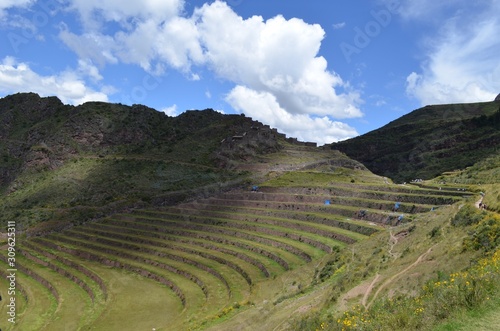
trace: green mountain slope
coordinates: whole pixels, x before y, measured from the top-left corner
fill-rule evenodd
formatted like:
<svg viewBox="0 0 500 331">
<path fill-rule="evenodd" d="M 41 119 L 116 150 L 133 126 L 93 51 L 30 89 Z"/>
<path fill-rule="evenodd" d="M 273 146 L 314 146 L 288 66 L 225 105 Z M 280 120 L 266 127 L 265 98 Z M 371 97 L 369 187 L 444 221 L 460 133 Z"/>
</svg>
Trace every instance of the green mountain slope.
<svg viewBox="0 0 500 331">
<path fill-rule="evenodd" d="M 15 221 L 16 285 L 17 325 L 1 325 L 2 330 L 127 330 L 387 330 L 474 329 L 482 315 L 493 323 L 497 320 L 500 300 L 500 155 L 497 151 L 499 105 L 494 103 L 426 107 L 369 134 L 364 146 L 375 156 L 379 146 L 387 146 L 389 156 L 414 159 L 423 169 L 406 167 L 402 161 L 382 177 L 334 148 L 318 148 L 290 140 L 269 127 L 244 116 L 223 115 L 212 110 L 190 111 L 174 119 L 147 107 L 90 102 L 78 107 L 63 105 L 57 98 L 41 98 L 34 94 L 19 94 L 0 99 L 0 221 Z M 4 229 L 0 234 L 1 296 L 8 300 L 9 239 Z M 441 168 L 460 169 L 441 173 L 434 179 L 398 185 L 386 177 L 414 178 Z M 8 307 L 3 305 L 0 312 L 6 316 Z"/>
<path fill-rule="evenodd" d="M 389 177 L 400 182 L 421 178 L 427 179 L 432 178 L 446 171 L 465 168 L 491 155 L 498 153 L 500 144 L 500 104 L 496 102 L 426 106 L 416 110 L 378 129 L 358 137 L 330 145 L 332 149 L 340 150 L 352 158 L 359 161 L 377 174 Z"/>
<path fill-rule="evenodd" d="M 129 106 L 96 102 L 89 102 L 77 107 L 64 105 L 56 98 L 42 98 L 32 93 L 13 95 L 0 99 L 0 188 L 2 195 L 0 202 L 1 218 L 19 221 L 26 226 L 34 224 L 39 221 L 59 219 L 79 222 L 135 205 L 152 204 L 167 204 L 182 200 L 211 185 L 219 188 L 245 178 L 245 173 L 235 168 L 234 164 L 248 160 L 257 155 L 279 150 L 282 137 L 263 124 L 246 117 L 237 115 L 224 115 L 209 109 L 202 111 L 188 111 L 177 117 L 170 117 L 153 109 L 138 105 Z"/>
</svg>

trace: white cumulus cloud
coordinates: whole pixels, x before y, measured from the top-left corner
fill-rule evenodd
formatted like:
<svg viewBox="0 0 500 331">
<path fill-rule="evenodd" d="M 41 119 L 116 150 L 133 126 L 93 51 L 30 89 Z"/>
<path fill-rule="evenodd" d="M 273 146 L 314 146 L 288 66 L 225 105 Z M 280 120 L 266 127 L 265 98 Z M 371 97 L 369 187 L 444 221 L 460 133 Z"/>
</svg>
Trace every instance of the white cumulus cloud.
<svg viewBox="0 0 500 331">
<path fill-rule="evenodd" d="M 497 14 L 500 10 L 500 3 L 496 1 L 483 1 L 479 3 L 470 3 L 460 10 L 450 11 L 453 15 L 449 16 L 444 22 L 436 35 L 429 39 L 426 45 L 426 55 L 425 60 L 421 65 L 421 72 L 411 72 L 407 78 L 407 93 L 411 96 L 416 98 L 423 104 L 452 103 L 490 101 L 500 92 L 500 40 L 497 35 L 500 30 L 500 19 Z M 418 18 L 423 7 L 417 7 L 421 9 L 413 11 L 414 17 Z M 451 4 L 461 3 L 459 0 L 454 0 Z"/>
<path fill-rule="evenodd" d="M 347 139 L 358 135 L 355 129 L 344 123 L 331 120 L 328 116 L 314 117 L 304 114 L 293 114 L 287 111 L 280 106 L 274 95 L 268 92 L 259 92 L 243 86 L 237 86 L 226 96 L 226 100 L 235 109 L 254 119 L 264 122 L 272 127 L 278 128 L 279 131 L 288 134 L 286 136 L 295 137 L 303 141 L 313 141 L 321 145 Z"/>
<path fill-rule="evenodd" d="M 37 0 L 0 0 L 0 17 L 4 16 L 4 11 L 7 9 L 14 7 L 24 8 L 29 6 L 35 2 Z"/>
<path fill-rule="evenodd" d="M 147 20 L 151 19 L 160 22 L 180 14 L 184 6 L 184 0 L 150 0 L 134 1 L 112 0 L 68 0 L 70 10 L 74 10 L 80 14 L 84 26 L 88 29 L 99 29 L 103 23 L 112 21 L 120 23 L 124 28 L 129 29 L 135 19 L 143 20 Z"/>
<path fill-rule="evenodd" d="M 175 116 L 179 115 L 179 110 L 178 112 L 177 106 L 175 103 L 174 105 L 161 109 L 160 112 L 162 112 L 169 116 Z"/>
<path fill-rule="evenodd" d="M 77 105 L 89 101 L 108 101 L 107 93 L 100 91 L 96 91 L 88 87 L 81 72 L 69 70 L 63 72 L 56 75 L 42 76 L 33 71 L 27 63 L 17 62 L 13 57 L 5 57 L 0 64 L 0 93 L 4 94 L 8 94 L 22 91 L 27 92 L 34 92 L 44 96 L 51 96 L 55 95 L 59 97 L 63 103 L 68 103 Z"/>
<path fill-rule="evenodd" d="M 211 5 L 205 5 L 194 14 L 200 22 L 198 25 L 202 44 L 207 51 L 207 62 L 219 76 L 252 89 L 265 91 L 274 95 L 281 107 L 294 114 L 305 114 L 328 115 L 338 118 L 360 117 L 362 114 L 358 107 L 361 101 L 358 93 L 349 89 L 348 85 L 335 73 L 327 70 L 327 61 L 322 57 L 317 55 L 325 32 L 319 25 L 307 23 L 300 19 L 293 18 L 288 20 L 279 15 L 264 22 L 261 16 L 254 16 L 244 20 L 224 3 L 217 1 Z M 346 90 L 343 94 L 335 89 Z M 221 25 L 221 21 L 226 23 Z"/>
</svg>

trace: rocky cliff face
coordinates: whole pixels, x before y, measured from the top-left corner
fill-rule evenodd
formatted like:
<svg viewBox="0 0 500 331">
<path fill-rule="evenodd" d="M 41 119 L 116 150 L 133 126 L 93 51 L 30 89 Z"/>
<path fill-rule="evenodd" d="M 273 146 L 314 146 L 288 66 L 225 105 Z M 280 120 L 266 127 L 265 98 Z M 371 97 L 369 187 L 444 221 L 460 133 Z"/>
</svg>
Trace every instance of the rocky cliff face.
<svg viewBox="0 0 500 331">
<path fill-rule="evenodd" d="M 278 140 L 281 135 L 261 123 L 241 115 L 224 115 L 210 109 L 202 111 L 188 111 L 176 117 L 170 117 L 151 108 L 140 105 L 129 106 L 99 102 L 89 102 L 76 107 L 62 104 L 60 100 L 54 97 L 43 98 L 33 93 L 20 93 L 0 99 L 0 188 L 5 189 L 21 173 L 54 170 L 69 160 L 79 156 L 92 157 L 104 157 L 108 155 L 137 155 L 148 158 L 153 154 L 155 159 L 172 159 L 178 161 L 215 166 L 224 166 L 229 162 L 228 158 L 246 159 L 254 155 L 275 151 L 280 148 Z"/>
<path fill-rule="evenodd" d="M 45 141 L 47 139 L 46 132 L 48 128 L 44 128 L 43 124 L 47 119 L 58 118 L 58 115 L 67 111 L 73 107 L 63 105 L 56 97 L 42 98 L 33 93 L 25 93 L 8 96 L 0 100 L 0 187 L 12 181 L 21 170 L 28 168 L 47 167 L 49 168 L 57 166 L 58 158 L 55 154 L 56 149 L 49 147 Z"/>
</svg>

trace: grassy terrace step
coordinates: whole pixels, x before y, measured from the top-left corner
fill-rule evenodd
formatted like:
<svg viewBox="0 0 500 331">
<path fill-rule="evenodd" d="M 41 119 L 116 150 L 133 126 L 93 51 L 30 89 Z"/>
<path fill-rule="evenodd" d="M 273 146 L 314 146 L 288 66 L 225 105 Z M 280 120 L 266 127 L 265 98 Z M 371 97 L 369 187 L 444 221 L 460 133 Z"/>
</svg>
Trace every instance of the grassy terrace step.
<svg viewBox="0 0 500 331">
<path fill-rule="evenodd" d="M 267 208 L 275 210 L 285 210 L 298 212 L 317 213 L 317 212 L 351 218 L 383 224 L 387 223 L 393 218 L 397 217 L 394 213 L 390 212 L 373 209 L 364 209 L 367 214 L 363 217 L 359 217 L 360 209 L 352 206 L 332 205 L 315 204 L 293 203 L 265 202 L 240 200 L 227 200 L 210 198 L 198 202 L 200 209 L 206 208 L 211 205 L 250 208 Z"/>
<path fill-rule="evenodd" d="M 273 251 L 277 248 L 265 246 L 243 240 L 234 241 L 222 236 L 215 236 L 204 234 L 198 234 L 187 231 L 179 231 L 175 234 L 166 234 L 166 232 L 150 231 L 142 229 L 131 229 L 126 227 L 114 225 L 98 223 L 93 223 L 92 228 L 108 233 L 111 235 L 123 234 L 129 240 L 141 243 L 149 243 L 163 245 L 170 245 L 165 242 L 172 242 L 184 244 L 191 248 L 191 246 L 201 247 L 210 251 L 221 252 L 224 254 L 235 255 L 235 253 L 239 253 L 252 256 L 266 265 L 268 269 L 274 266 L 271 261 L 285 270 L 291 269 L 287 261 L 286 261 Z M 230 245 L 231 249 L 227 249 Z M 230 253 L 225 252 L 230 251 Z"/>
<path fill-rule="evenodd" d="M 210 220 L 217 222 L 221 221 L 225 222 L 238 221 L 253 224 L 253 223 L 277 226 L 283 229 L 294 229 L 335 240 L 335 242 L 341 242 L 349 244 L 365 237 L 352 232 L 326 226 L 314 224 L 282 218 L 266 216 L 262 217 L 257 217 L 252 214 L 207 211 L 198 209 L 178 208 L 177 213 L 168 213 L 164 212 L 143 210 L 134 212 L 134 215 L 139 215 L 151 217 L 159 217 L 169 219 L 176 217 L 185 220 L 186 214 L 191 218 L 195 217 Z"/>
<path fill-rule="evenodd" d="M 16 322 L 19 322 L 20 315 L 21 317 L 28 307 L 28 296 L 23 284 L 18 281 L 16 273 L 16 280 L 13 285 L 11 281 L 8 277 L 11 273 L 7 271 L 10 267 L 2 262 L 0 262 L 0 293 L 4 302 L 0 305 L 0 316 L 4 316 L 2 326 L 7 330 L 11 330 L 15 324 L 10 322 L 6 323 L 7 319 L 12 318 L 8 314 L 11 308 L 6 305 L 10 305 L 10 298 L 14 296 L 15 304 Z"/>
<path fill-rule="evenodd" d="M 458 194 L 452 196 L 439 194 L 439 191 L 428 191 L 428 194 L 423 194 L 418 190 L 414 192 L 397 192 L 368 189 L 359 189 L 349 186 L 339 186 L 317 187 L 308 188 L 300 187 L 293 187 L 281 188 L 262 186 L 258 189 L 265 193 L 280 193 L 285 192 L 297 194 L 332 195 L 348 196 L 353 197 L 375 200 L 390 201 L 406 203 L 413 203 L 435 205 L 451 204 L 462 199 L 464 194 L 457 192 Z"/>
<path fill-rule="evenodd" d="M 474 193 L 467 190 L 457 190 L 457 187 L 445 186 L 446 185 L 438 186 L 432 186 L 419 183 L 397 184 L 367 184 L 347 183 L 335 182 L 331 187 L 344 187 L 356 190 L 379 191 L 398 193 L 405 193 L 421 195 L 430 195 L 451 196 L 462 197 L 465 195 L 473 195 Z M 326 187 L 330 189 L 330 186 Z"/>
<path fill-rule="evenodd" d="M 383 194 L 394 195 L 396 192 L 389 192 L 374 190 L 360 189 L 346 185 L 341 187 L 315 187 L 311 188 L 299 187 L 291 187 L 279 188 L 262 186 L 258 188 L 258 191 L 245 190 L 237 189 L 225 192 L 215 196 L 216 198 L 225 199 L 223 198 L 238 200 L 263 200 L 289 202 L 295 201 L 319 203 L 323 202 L 325 198 L 339 197 L 352 198 L 359 198 L 360 194 L 368 192 L 370 193 L 375 192 L 380 193 L 383 198 Z M 377 198 L 372 200 L 385 202 L 386 201 L 391 202 L 394 200 L 381 199 Z M 410 193 L 417 196 L 421 195 Z M 366 200 L 371 200 L 367 198 Z"/>
<path fill-rule="evenodd" d="M 300 231 L 273 226 L 258 226 L 249 222 L 245 222 L 217 220 L 213 220 L 202 218 L 191 217 L 191 219 L 186 221 L 183 217 L 177 218 L 176 215 L 172 218 L 168 218 L 141 216 L 121 215 L 121 219 L 133 222 L 139 221 L 148 224 L 153 224 L 167 227 L 182 228 L 213 232 L 228 232 L 240 237 L 246 237 L 250 236 L 254 240 L 273 240 L 289 251 L 295 254 L 308 262 L 312 261 L 312 256 L 318 255 L 318 250 L 329 253 L 333 250 L 330 244 L 339 246 L 340 242 Z M 328 244 L 323 242 L 330 241 Z"/>
<path fill-rule="evenodd" d="M 176 295 L 184 307 L 186 304 L 186 299 L 184 294 L 176 284 L 170 280 L 156 273 L 137 266 L 104 256 L 102 254 L 98 254 L 85 250 L 81 249 L 82 245 L 78 245 L 78 241 L 58 235 L 49 235 L 49 240 L 53 241 L 57 249 L 64 252 L 84 259 L 101 263 L 104 265 L 124 269 L 155 281 L 170 288 Z M 74 245 L 79 246 L 76 249 Z"/>
<path fill-rule="evenodd" d="M 392 210 L 395 203 L 394 201 L 375 199 L 362 198 L 349 196 L 343 196 L 333 193 L 329 195 L 306 194 L 280 193 L 267 193 L 260 191 L 262 192 L 230 192 L 219 195 L 215 198 L 230 200 L 263 201 L 294 203 L 297 202 L 302 203 L 323 204 L 325 200 L 330 200 L 331 204 L 334 204 L 350 206 L 355 206 L 359 208 L 367 208 L 383 210 Z M 399 209 L 400 212 L 409 213 L 416 213 L 429 211 L 435 205 L 423 204 L 407 202 L 408 203 L 401 203 Z"/>
<path fill-rule="evenodd" d="M 455 196 L 464 195 L 474 195 L 474 192 L 469 191 L 469 186 L 464 184 L 456 184 L 452 185 L 448 184 L 444 185 L 435 184 L 431 184 L 417 183 L 414 182 L 407 184 L 410 187 L 417 187 L 418 189 L 425 190 L 433 192 L 438 192 L 443 195 L 457 195 Z"/>
<path fill-rule="evenodd" d="M 22 285 L 16 283 L 15 291 L 16 299 L 16 301 L 19 297 L 22 301 L 23 299 L 25 304 L 28 300 L 28 298 L 27 293 L 25 289 Z M 6 270 L 10 268 L 7 264 L 4 265 L 3 261 L 0 261 L 0 267 L 1 265 L 0 273 L 0 277 L 4 282 L 5 280 L 5 285 L 9 285 L 5 288 L 8 288 L 10 284 L 7 278 L 8 274 L 10 273 Z M 1 292 L 4 296 L 8 296 L 5 294 L 9 291 L 7 289 L 5 292 Z M 20 313 L 20 310 L 16 312 Z"/>
<path fill-rule="evenodd" d="M 243 239 L 253 241 L 262 244 L 279 248 L 283 251 L 291 253 L 306 262 L 310 262 L 312 259 L 310 255 L 290 244 L 282 238 L 278 240 L 271 236 L 259 235 L 255 235 L 246 231 L 238 230 L 230 230 L 222 227 L 208 226 L 193 223 L 189 224 L 170 222 L 160 219 L 157 221 L 165 221 L 162 226 L 148 224 L 148 220 L 140 219 L 136 219 L 128 215 L 128 221 L 121 219 L 120 220 L 114 219 L 107 220 L 108 224 L 122 225 L 126 222 L 127 227 L 139 229 L 147 229 L 153 231 L 162 231 L 171 234 L 179 234 L 188 235 L 204 234 L 208 233 L 226 236 L 232 238 L 239 238 L 235 240 Z M 184 232 L 178 228 L 180 228 L 188 231 L 189 232 Z"/>
<path fill-rule="evenodd" d="M 30 244 L 23 243 L 23 249 L 18 248 L 18 252 L 26 258 L 36 263 L 49 268 L 54 271 L 58 273 L 62 276 L 66 278 L 74 283 L 85 291 L 93 303 L 95 299 L 95 294 L 93 289 L 85 282 L 79 277 L 65 269 L 38 256 L 35 248 L 29 248 L 33 246 L 28 245 Z"/>
<path fill-rule="evenodd" d="M 343 243 L 353 243 L 353 239 L 330 231 L 326 231 L 306 226 L 301 226 L 290 222 L 273 220 L 262 220 L 258 223 L 255 219 L 249 220 L 246 218 L 239 220 L 232 219 L 190 215 L 188 221 L 185 214 L 170 214 L 162 213 L 153 215 L 137 214 L 133 216 L 143 219 L 147 219 L 149 223 L 160 224 L 165 224 L 165 222 L 180 224 L 184 227 L 186 223 L 193 223 L 212 226 L 243 230 L 281 238 L 289 238 L 295 241 L 302 242 L 328 253 L 332 253 L 332 246 L 343 246 Z"/>
<path fill-rule="evenodd" d="M 45 249 L 49 248 L 50 250 L 51 246 L 47 246 L 47 242 L 45 242 L 38 238 L 34 238 L 29 242 L 25 242 L 24 244 L 41 254 L 52 260 L 56 260 L 62 264 L 79 272 L 84 275 L 95 283 L 98 287 L 105 301 L 107 298 L 107 288 L 103 279 L 97 274 L 91 270 L 81 264 L 74 262 L 74 261 L 59 255 L 54 254 Z"/>
<path fill-rule="evenodd" d="M 269 277 L 269 272 L 263 263 L 243 253 L 211 245 L 198 245 L 201 249 L 196 250 L 188 246 L 178 245 L 174 245 L 165 241 L 153 240 L 149 237 L 141 236 L 135 230 L 132 234 L 128 234 L 119 233 L 108 230 L 96 229 L 94 225 L 93 227 L 82 228 L 83 231 L 100 237 L 101 242 L 105 241 L 109 238 L 127 243 L 133 242 L 139 244 L 146 245 L 150 248 L 146 248 L 133 246 L 134 249 L 142 251 L 149 251 L 153 252 L 152 248 L 158 249 L 160 247 L 169 250 L 170 253 L 155 251 L 155 254 L 162 254 L 163 257 L 167 257 L 174 260 L 189 264 L 211 274 L 223 282 L 230 294 L 229 284 L 223 276 L 213 268 L 203 263 L 197 261 L 197 257 L 201 257 L 205 260 L 209 260 L 214 261 L 220 264 L 229 266 L 238 272 L 242 269 L 235 264 L 218 255 L 216 256 L 211 253 L 215 252 L 223 253 L 222 257 L 228 255 L 237 258 L 258 268 L 265 277 Z M 250 281 L 242 275 L 248 283 Z M 128 247 L 129 245 L 122 244 L 122 246 Z"/>
<path fill-rule="evenodd" d="M 52 295 L 56 300 L 58 305 L 59 303 L 59 294 L 52 283 L 36 272 L 32 270 L 24 265 L 20 263 L 16 264 L 16 269 L 29 276 L 46 288 Z M 7 258 L 4 256 L 0 254 L 0 260 L 7 264 Z"/>
<path fill-rule="evenodd" d="M 105 276 L 108 286 L 109 300 L 105 310 L 93 324 L 91 330 L 101 331 L 112 330 L 151 330 L 155 328 L 163 330 L 185 330 L 191 316 L 201 314 L 200 310 L 191 315 L 188 309 L 184 308 L 178 297 L 167 286 L 161 286 L 155 281 L 126 270 L 107 266 L 93 262 L 84 262 L 97 273 Z"/>
<path fill-rule="evenodd" d="M 21 271 L 17 265 L 16 280 L 16 324 L 5 323 L 5 331 L 10 330 L 44 330 L 44 327 L 51 322 L 58 306 L 58 301 L 47 287 Z M 6 270 L 10 267 L 2 261 L 0 264 L 1 270 Z M 24 304 L 17 306 L 18 302 L 22 298 L 26 298 Z M 7 296 L 4 291 L 3 300 L 8 300 Z M 22 289 L 21 292 L 17 292 L 18 289 Z M 7 307 L 3 303 L 1 307 Z"/>
<path fill-rule="evenodd" d="M 260 184 L 261 189 L 278 189 L 282 191 L 286 191 L 292 189 L 299 189 L 308 188 L 309 190 L 320 189 L 337 189 L 348 188 L 352 190 L 385 191 L 387 192 L 416 193 L 420 195 L 434 194 L 445 195 L 462 196 L 465 194 L 471 194 L 467 190 L 463 190 L 463 186 L 459 187 L 452 185 L 426 186 L 421 183 L 395 184 L 390 183 L 381 177 L 370 175 L 365 182 L 363 178 L 366 172 L 342 168 L 338 168 L 332 172 L 329 168 L 326 172 L 318 171 L 292 171 L 278 177 L 269 180 Z M 351 181 L 356 178 L 356 183 Z"/>
<path fill-rule="evenodd" d="M 142 268 L 143 263 L 147 265 L 146 272 L 153 272 L 169 281 L 172 285 L 171 289 L 178 289 L 186 299 L 185 294 L 188 288 L 194 291 L 195 287 L 190 283 L 196 284 L 203 293 L 205 298 L 208 297 L 208 291 L 205 285 L 199 278 L 184 270 L 180 270 L 168 264 L 155 260 L 149 259 L 137 254 L 132 254 L 128 252 L 115 249 L 103 244 L 95 243 L 92 236 L 86 236 L 70 231 L 66 231 L 62 234 L 54 236 L 60 242 L 76 245 L 95 255 L 111 259 L 121 264 L 126 264 Z"/>
<path fill-rule="evenodd" d="M 205 295 L 205 300 L 203 304 L 213 309 L 224 306 L 232 296 L 229 287 L 221 286 L 220 280 L 204 270 L 187 263 L 185 257 L 182 262 L 178 255 L 176 260 L 171 259 L 172 255 L 156 247 L 150 248 L 140 245 L 130 244 L 122 241 L 105 239 L 105 237 L 90 236 L 80 233 L 73 232 L 68 234 L 86 244 L 82 245 L 87 249 L 96 250 L 100 248 L 106 252 L 106 254 L 112 253 L 118 256 L 136 260 L 135 256 L 139 257 L 138 261 L 156 267 L 162 268 L 186 278 L 200 286 Z M 128 252 L 135 251 L 134 257 L 127 253 L 123 254 L 122 253 L 116 254 L 116 248 Z M 181 281 L 171 279 L 182 288 L 192 286 L 187 284 L 184 286 Z M 178 271 L 172 270 L 172 267 L 183 271 L 179 274 Z M 89 244 L 97 241 L 99 245 Z M 189 292 L 186 289 L 185 293 Z M 221 278 L 227 283 L 225 279 Z M 234 292 L 239 293 L 239 291 Z"/>
<path fill-rule="evenodd" d="M 107 289 L 102 278 L 98 275 L 84 266 L 64 257 L 49 252 L 50 248 L 42 244 L 36 239 L 23 242 L 23 246 L 38 254 L 43 256 L 47 263 L 68 270 L 68 276 L 74 275 L 77 278 L 72 281 L 79 279 L 83 282 L 82 286 L 90 295 L 89 290 L 93 293 L 92 301 L 96 301 L 96 296 L 101 296 L 103 301 L 105 301 L 107 297 Z M 89 287 L 89 289 L 85 288 Z"/>
<path fill-rule="evenodd" d="M 89 241 L 97 241 L 101 244 L 115 248 L 123 248 L 129 251 L 133 251 L 168 259 L 170 262 L 175 261 L 175 266 L 186 267 L 184 264 L 188 265 L 190 272 L 197 274 L 202 274 L 207 273 L 213 276 L 223 283 L 228 293 L 228 297 L 231 298 L 231 290 L 227 280 L 218 272 L 214 269 L 195 260 L 179 254 L 172 254 L 163 250 L 159 249 L 159 245 L 151 245 L 152 243 L 147 243 L 149 245 L 144 245 L 145 243 L 131 244 L 130 241 L 129 236 L 100 231 L 93 231 L 90 229 L 81 229 L 85 233 L 79 232 L 71 232 L 75 237 Z M 192 251 L 190 256 L 197 253 L 201 256 L 206 255 L 202 252 L 198 252 Z M 247 274 L 244 271 L 242 276 L 251 283 Z M 166 248 L 172 249 L 176 251 L 172 246 Z M 221 258 L 216 258 L 220 264 Z M 89 233 L 93 235 L 91 236 L 84 234 Z M 241 270 L 238 266 L 239 272 Z M 230 264 L 230 262 L 225 263 Z"/>
<path fill-rule="evenodd" d="M 233 214 L 242 213 L 254 215 L 273 216 L 288 219 L 292 219 L 305 222 L 319 224 L 342 229 L 352 232 L 367 236 L 372 234 L 380 230 L 380 226 L 372 225 L 364 221 L 346 219 L 346 216 L 319 212 L 303 212 L 291 210 L 278 210 L 267 208 L 258 208 L 239 206 L 222 206 L 213 204 L 209 205 L 204 204 L 201 209 L 199 203 L 186 203 L 173 207 L 157 209 L 160 212 L 166 212 L 181 213 L 181 209 L 189 209 L 207 213 L 214 212 L 235 213 Z"/>
<path fill-rule="evenodd" d="M 169 325 L 176 329 L 181 329 L 188 319 L 186 311 L 178 297 L 171 289 L 165 286 L 159 286 L 157 281 L 139 275 L 125 269 L 115 268 L 77 256 L 72 255 L 57 249 L 58 245 L 46 238 L 33 238 L 29 241 L 36 241 L 37 245 L 59 257 L 69 259 L 83 266 L 103 279 L 107 292 L 107 298 L 105 304 L 97 313 L 92 325 L 92 330 L 150 330 L 157 325 Z M 135 314 L 122 313 L 131 311 Z M 38 327 L 33 330 L 40 330 Z M 138 320 L 137 316 L 142 316 Z M 53 329 L 43 330 L 52 331 Z"/>
<path fill-rule="evenodd" d="M 16 259 L 18 268 L 22 266 L 46 280 L 54 290 L 57 289 L 57 298 L 58 302 L 57 309 L 57 318 L 52 319 L 50 325 L 50 330 L 77 330 L 88 325 L 89 317 L 92 316 L 92 304 L 86 292 L 79 286 L 67 278 L 41 264 L 28 259 L 21 254 L 17 254 Z M 33 273 L 29 275 L 33 278 Z"/>
</svg>

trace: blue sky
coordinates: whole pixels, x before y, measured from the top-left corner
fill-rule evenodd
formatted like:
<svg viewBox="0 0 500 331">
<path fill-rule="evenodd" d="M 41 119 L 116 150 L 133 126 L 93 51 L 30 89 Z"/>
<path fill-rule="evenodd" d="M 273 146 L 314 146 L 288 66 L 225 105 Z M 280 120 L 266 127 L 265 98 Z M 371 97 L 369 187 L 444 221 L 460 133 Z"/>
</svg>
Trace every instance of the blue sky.
<svg viewBox="0 0 500 331">
<path fill-rule="evenodd" d="M 243 113 L 272 126 L 293 137 L 322 144 L 349 138 L 375 129 L 415 109 L 428 104 L 491 101 L 500 91 L 500 0 L 464 1 L 409 0 L 337 1 L 315 0 L 243 0 L 213 1 L 152 0 L 134 1 L 104 0 L 0 0 L 0 97 L 13 93 L 33 91 L 43 96 L 56 95 L 65 103 L 74 104 L 97 100 L 127 104 L 143 104 L 174 116 L 185 110 L 212 108 L 225 113 Z"/>
</svg>

